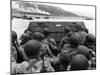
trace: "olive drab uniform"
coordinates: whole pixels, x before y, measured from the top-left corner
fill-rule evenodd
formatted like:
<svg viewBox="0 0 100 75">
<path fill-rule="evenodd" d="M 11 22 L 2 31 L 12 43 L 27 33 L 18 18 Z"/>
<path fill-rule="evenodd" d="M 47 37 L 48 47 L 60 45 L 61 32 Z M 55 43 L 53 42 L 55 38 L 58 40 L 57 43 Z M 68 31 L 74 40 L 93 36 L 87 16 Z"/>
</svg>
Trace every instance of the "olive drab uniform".
<svg viewBox="0 0 100 75">
<path fill-rule="evenodd" d="M 43 61 L 43 65 L 42 72 L 54 72 L 55 71 L 51 64 L 51 60 L 53 59 L 45 57 L 44 57 Z M 44 70 L 46 71 L 43 71 Z"/>
<path fill-rule="evenodd" d="M 60 67 L 61 71 L 66 71 L 69 65 L 71 60 L 71 56 L 69 52 L 67 51 L 61 51 L 60 55 L 59 56 L 60 64 L 61 62 Z"/>
<path fill-rule="evenodd" d="M 80 39 L 82 40 L 79 40 L 83 42 L 79 43 L 83 45 L 86 39 L 87 33 L 83 31 L 81 31 L 80 34 Z"/>
<path fill-rule="evenodd" d="M 65 44 L 62 50 L 63 51 L 67 51 L 69 54 L 74 55 L 76 54 L 77 47 L 73 47 L 73 49 L 70 44 Z"/>
<path fill-rule="evenodd" d="M 60 42 L 58 47 L 60 51 L 61 51 L 64 45 L 70 43 L 68 41 L 69 37 L 73 35 L 75 33 L 71 31 L 65 35 L 65 38 L 64 36 Z"/>
<path fill-rule="evenodd" d="M 59 53 L 55 59 L 53 61 L 52 65 L 55 70 L 55 72 L 63 71 L 67 71 L 69 67 L 71 59 L 71 56 L 69 52 L 67 51 L 61 51 L 61 53 Z"/>
<path fill-rule="evenodd" d="M 50 38 L 46 40 L 48 41 L 47 42 L 49 47 L 51 51 L 54 56 L 57 56 L 58 52 L 59 53 L 55 39 L 51 38 Z"/>
<path fill-rule="evenodd" d="M 11 51 L 12 49 L 11 54 L 12 52 L 11 56 L 11 60 L 12 62 L 16 62 L 17 58 L 17 52 L 14 46 L 12 44 Z"/>
<path fill-rule="evenodd" d="M 12 63 L 12 74 L 20 74 L 29 73 L 33 73 L 40 72 L 42 68 L 42 61 L 39 61 L 35 59 L 33 59 L 31 63 L 31 61 L 25 61 L 19 64 L 15 62 Z"/>
<path fill-rule="evenodd" d="M 40 54 L 41 56 L 52 57 L 53 58 L 54 57 L 48 45 L 47 41 L 42 41 L 41 45 L 42 45 L 41 51 Z"/>
<path fill-rule="evenodd" d="M 81 45 L 83 45 L 86 39 L 85 39 L 87 35 L 87 33 L 83 31 L 78 31 L 80 32 L 77 32 L 74 34 L 78 36 L 76 37 L 78 37 L 80 42 L 78 43 Z"/>
<path fill-rule="evenodd" d="M 42 47 L 40 42 L 35 40 L 31 40 L 27 42 L 24 47 L 24 51 L 25 53 L 28 58 L 27 60 L 22 62 L 23 63 L 19 63 L 13 62 L 12 65 L 12 72 L 13 74 L 20 73 L 31 73 L 42 72 L 43 71 L 44 73 L 44 68 L 46 72 L 47 71 L 48 72 L 49 70 L 49 72 L 54 71 L 53 68 L 52 69 L 50 62 L 49 64 L 49 60 L 44 60 L 40 58 L 41 47 Z"/>
<path fill-rule="evenodd" d="M 59 53 L 56 58 L 54 58 L 51 64 L 55 71 L 56 72 L 62 71 L 61 70 L 60 64 L 61 65 L 59 58 Z"/>
<path fill-rule="evenodd" d="M 11 54 L 12 52 L 11 57 L 11 61 L 13 62 L 17 60 L 17 52 L 15 47 L 12 41 L 11 46 L 12 44 L 11 49 Z M 17 41 L 17 33 L 14 31 L 12 31 L 11 35 L 12 33 L 12 39 L 13 41 Z"/>
<path fill-rule="evenodd" d="M 60 49 L 58 50 L 62 50 L 63 46 L 68 43 L 68 37 L 66 36 L 63 38 L 62 39 L 58 47 Z"/>
<path fill-rule="evenodd" d="M 38 73 L 42 72 L 45 67 L 47 73 L 48 72 L 54 72 L 54 70 L 49 61 L 50 60 L 45 58 L 44 64 L 43 65 L 43 60 L 31 59 L 29 61 L 25 61 L 19 64 L 15 62 L 12 63 L 12 74 L 18 74 L 31 73 Z"/>
</svg>

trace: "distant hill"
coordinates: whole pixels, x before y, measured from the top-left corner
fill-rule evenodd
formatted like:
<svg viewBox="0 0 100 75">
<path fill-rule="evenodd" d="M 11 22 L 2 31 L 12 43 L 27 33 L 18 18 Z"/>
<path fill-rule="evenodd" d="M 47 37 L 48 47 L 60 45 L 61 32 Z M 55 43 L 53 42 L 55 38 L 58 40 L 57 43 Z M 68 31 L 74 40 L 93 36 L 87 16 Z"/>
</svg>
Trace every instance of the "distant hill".
<svg viewBox="0 0 100 75">
<path fill-rule="evenodd" d="M 12 13 L 23 14 L 33 14 L 46 15 L 58 16 L 69 17 L 81 17 L 71 12 L 67 11 L 66 11 L 63 9 L 59 7 L 48 5 L 46 5 L 35 3 L 24 2 L 18 1 L 13 1 L 12 6 Z"/>
<path fill-rule="evenodd" d="M 56 7 L 48 5 L 44 5 L 38 4 L 38 8 L 47 12 L 51 13 L 53 15 L 58 16 L 62 16 L 66 17 L 64 16 L 69 17 L 79 17 L 79 16 L 68 11 L 64 11 L 66 10 L 59 8 L 61 7 Z"/>
</svg>

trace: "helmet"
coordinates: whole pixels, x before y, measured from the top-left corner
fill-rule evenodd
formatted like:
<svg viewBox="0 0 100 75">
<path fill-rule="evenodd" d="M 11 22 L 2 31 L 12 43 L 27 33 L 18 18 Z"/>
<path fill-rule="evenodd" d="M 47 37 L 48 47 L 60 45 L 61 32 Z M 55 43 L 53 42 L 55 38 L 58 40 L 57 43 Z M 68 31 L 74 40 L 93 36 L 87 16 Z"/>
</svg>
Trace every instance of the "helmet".
<svg viewBox="0 0 100 75">
<path fill-rule="evenodd" d="M 43 34 L 46 36 L 47 36 L 51 33 L 50 32 L 49 28 L 44 28 L 43 30 Z"/>
<path fill-rule="evenodd" d="M 31 35 L 32 35 L 31 31 L 27 30 L 25 30 L 24 33 Z"/>
<path fill-rule="evenodd" d="M 70 57 L 70 56 L 67 51 L 61 51 L 59 58 L 62 63 L 68 64 L 69 63 L 71 58 Z"/>
<path fill-rule="evenodd" d="M 89 32 L 87 28 L 86 27 L 84 31 L 87 33 Z"/>
<path fill-rule="evenodd" d="M 32 37 L 35 41 L 36 40 L 40 41 L 44 39 L 44 35 L 43 34 L 39 32 L 35 32 Z"/>
<path fill-rule="evenodd" d="M 87 42 L 91 43 L 96 41 L 96 37 L 92 34 L 91 33 L 87 34 L 86 38 Z"/>
<path fill-rule="evenodd" d="M 27 42 L 24 47 L 24 51 L 29 58 L 37 57 L 39 54 L 41 47 L 41 43 L 35 40 L 31 40 Z"/>
<path fill-rule="evenodd" d="M 54 45 L 56 45 L 56 43 L 55 39 L 51 38 L 47 40 L 49 41 L 47 42 L 49 42 Z"/>
<path fill-rule="evenodd" d="M 77 51 L 76 50 L 77 54 L 82 54 L 87 57 L 88 60 L 90 58 L 89 49 L 87 47 L 83 46 L 78 46 Z"/>
<path fill-rule="evenodd" d="M 79 31 L 84 31 L 85 29 L 85 27 L 84 26 L 80 24 L 76 24 L 75 26 L 76 28 L 76 32 Z"/>
<path fill-rule="evenodd" d="M 12 31 L 12 38 L 13 40 L 17 40 L 17 33 L 14 31 Z"/>
<path fill-rule="evenodd" d="M 74 34 L 70 37 L 69 38 L 68 40 L 69 44 L 76 46 L 78 46 L 80 41 L 79 40 L 79 35 L 78 34 Z"/>
<path fill-rule="evenodd" d="M 67 37 L 73 36 L 72 35 L 75 33 L 71 31 L 71 33 L 70 31 L 67 35 Z"/>
<path fill-rule="evenodd" d="M 69 27 L 65 27 L 64 30 L 65 33 L 67 33 L 71 31 L 71 28 Z"/>
<path fill-rule="evenodd" d="M 71 62 L 71 70 L 84 70 L 88 69 L 89 63 L 88 64 L 88 60 L 84 55 L 80 54 L 77 54 L 79 55 L 74 56 Z"/>
<path fill-rule="evenodd" d="M 24 33 L 23 35 L 22 33 L 22 40 L 25 41 L 29 41 L 30 39 L 30 38 L 29 34 Z"/>
</svg>

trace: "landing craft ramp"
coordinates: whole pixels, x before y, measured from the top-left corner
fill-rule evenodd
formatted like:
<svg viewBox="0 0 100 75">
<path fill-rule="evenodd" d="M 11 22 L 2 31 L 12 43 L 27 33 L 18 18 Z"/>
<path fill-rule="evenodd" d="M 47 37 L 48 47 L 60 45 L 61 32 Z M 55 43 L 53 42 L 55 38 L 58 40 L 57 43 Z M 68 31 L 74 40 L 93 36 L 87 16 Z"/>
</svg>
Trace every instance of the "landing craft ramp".
<svg viewBox="0 0 100 75">
<path fill-rule="evenodd" d="M 48 28 L 50 29 L 50 33 L 52 33 L 48 36 L 55 39 L 58 44 L 59 42 L 60 41 L 63 36 L 64 38 L 64 28 L 66 27 L 70 27 L 72 31 L 83 30 L 86 28 L 83 21 L 81 20 L 69 20 L 63 19 L 65 20 L 59 19 L 61 20 L 54 19 L 56 20 L 50 19 L 47 20 L 44 19 L 40 20 L 34 20 L 30 21 L 29 25 L 27 29 L 33 33 L 36 32 L 41 32 L 43 28 L 47 27 Z"/>
</svg>

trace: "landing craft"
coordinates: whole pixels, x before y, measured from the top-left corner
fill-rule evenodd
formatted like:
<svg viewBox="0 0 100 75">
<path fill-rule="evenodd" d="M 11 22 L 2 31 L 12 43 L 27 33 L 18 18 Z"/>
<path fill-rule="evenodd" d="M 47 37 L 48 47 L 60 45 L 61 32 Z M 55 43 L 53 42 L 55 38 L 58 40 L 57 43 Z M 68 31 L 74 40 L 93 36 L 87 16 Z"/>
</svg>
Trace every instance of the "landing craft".
<svg viewBox="0 0 100 75">
<path fill-rule="evenodd" d="M 32 33 L 37 32 L 41 32 L 43 28 L 47 27 L 48 28 L 50 29 L 50 33 L 52 33 L 48 36 L 51 38 L 54 38 L 55 39 L 58 44 L 63 36 L 64 38 L 65 33 L 64 35 L 64 28 L 66 27 L 70 27 L 72 31 L 74 31 L 81 30 L 83 27 L 83 30 L 86 28 L 84 24 L 84 21 L 80 20 L 74 20 L 60 19 L 37 19 L 35 20 L 30 20 L 29 26 L 28 26 L 27 30 L 31 31 Z"/>
<path fill-rule="evenodd" d="M 29 17 L 25 15 L 24 16 L 23 14 L 22 19 L 32 20 L 32 17 L 31 16 Z"/>
</svg>

